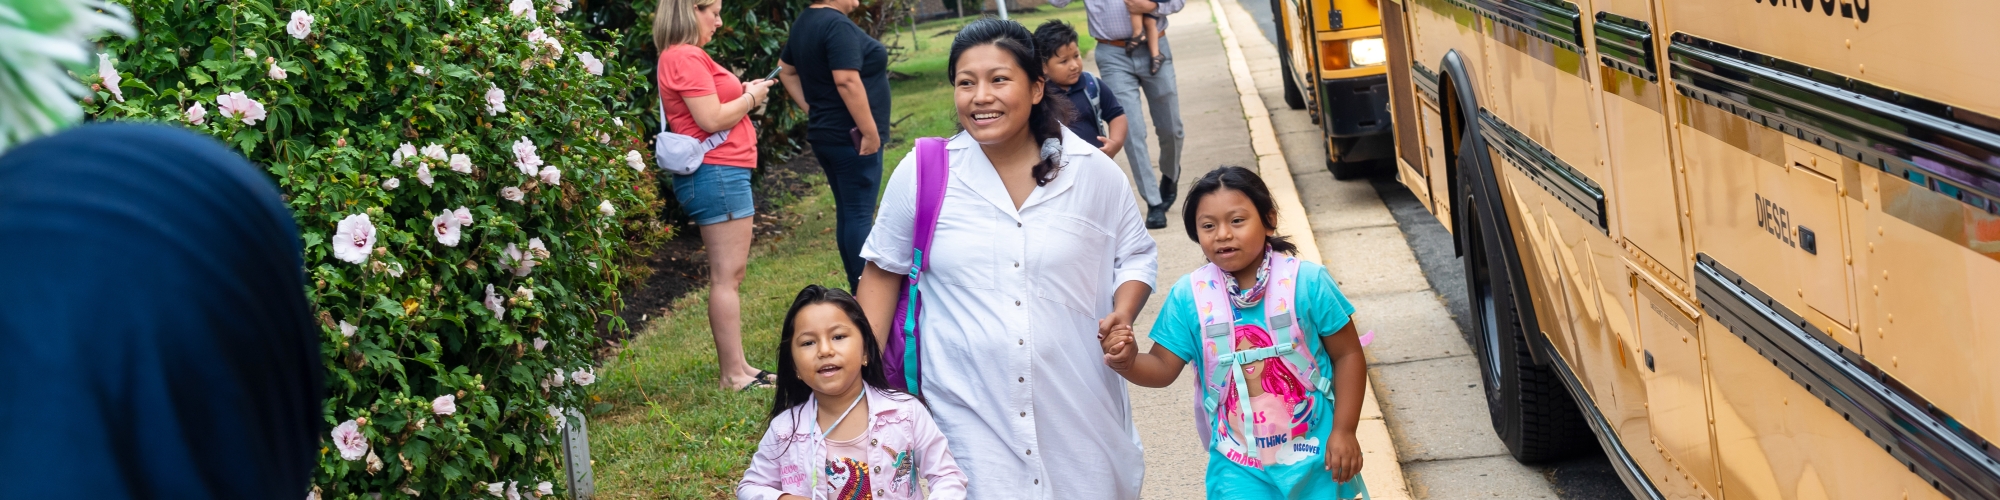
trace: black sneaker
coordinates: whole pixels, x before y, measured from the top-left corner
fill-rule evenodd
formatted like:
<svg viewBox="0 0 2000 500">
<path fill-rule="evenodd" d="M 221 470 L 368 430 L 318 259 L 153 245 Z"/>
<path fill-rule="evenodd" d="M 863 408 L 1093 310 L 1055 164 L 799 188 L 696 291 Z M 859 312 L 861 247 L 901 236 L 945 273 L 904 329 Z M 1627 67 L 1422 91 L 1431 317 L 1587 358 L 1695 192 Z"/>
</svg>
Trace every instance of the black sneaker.
<svg viewBox="0 0 2000 500">
<path fill-rule="evenodd" d="M 1166 213 L 1168 209 L 1168 205 L 1162 204 L 1149 207 L 1148 213 L 1145 224 L 1148 229 L 1161 229 L 1167 227 Z"/>
<path fill-rule="evenodd" d="M 1162 200 L 1162 208 L 1171 207 L 1177 199 L 1178 186 L 1175 178 L 1162 176 L 1159 188 L 1159 195 Z"/>
</svg>

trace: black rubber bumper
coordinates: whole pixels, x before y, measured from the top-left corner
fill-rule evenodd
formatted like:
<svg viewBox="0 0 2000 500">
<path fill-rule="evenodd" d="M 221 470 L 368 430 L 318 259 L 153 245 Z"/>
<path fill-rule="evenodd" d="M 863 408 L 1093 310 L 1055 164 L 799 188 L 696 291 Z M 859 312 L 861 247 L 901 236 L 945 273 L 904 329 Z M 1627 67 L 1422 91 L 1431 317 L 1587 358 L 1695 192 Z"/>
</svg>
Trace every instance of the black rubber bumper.
<svg viewBox="0 0 2000 500">
<path fill-rule="evenodd" d="M 1387 75 L 1373 75 L 1354 78 L 1321 80 L 1319 85 L 1322 116 L 1324 127 L 1330 137 L 1339 138 L 1357 137 L 1390 133 L 1393 121 L 1388 107 L 1389 97 Z"/>
</svg>

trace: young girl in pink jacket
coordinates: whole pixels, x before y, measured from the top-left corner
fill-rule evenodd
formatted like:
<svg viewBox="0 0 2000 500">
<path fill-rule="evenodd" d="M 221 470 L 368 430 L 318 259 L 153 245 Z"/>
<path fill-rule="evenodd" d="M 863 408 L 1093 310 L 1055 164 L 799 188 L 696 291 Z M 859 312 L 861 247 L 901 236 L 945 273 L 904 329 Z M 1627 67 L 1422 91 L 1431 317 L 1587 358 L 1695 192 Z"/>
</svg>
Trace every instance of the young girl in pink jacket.
<svg viewBox="0 0 2000 500">
<path fill-rule="evenodd" d="M 784 320 L 778 357 L 778 383 L 769 425 L 736 492 L 739 500 L 964 499 L 966 480 L 923 402 L 915 396 L 888 388 L 879 347 L 859 303 L 845 291 L 810 285 L 799 294 Z M 928 481 L 928 497 L 918 486 L 920 477 Z"/>
</svg>

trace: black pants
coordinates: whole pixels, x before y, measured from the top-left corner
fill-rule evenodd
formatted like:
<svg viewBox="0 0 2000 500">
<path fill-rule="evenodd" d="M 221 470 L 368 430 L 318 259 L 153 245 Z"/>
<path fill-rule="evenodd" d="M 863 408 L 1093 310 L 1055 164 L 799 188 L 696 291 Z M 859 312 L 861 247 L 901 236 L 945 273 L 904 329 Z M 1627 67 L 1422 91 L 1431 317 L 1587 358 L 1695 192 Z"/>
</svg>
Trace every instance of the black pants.
<svg viewBox="0 0 2000 500">
<path fill-rule="evenodd" d="M 826 143 L 814 141 L 811 145 L 816 158 L 820 164 L 836 203 L 837 244 L 851 291 L 856 291 L 865 263 L 859 254 L 872 228 L 882 174 L 882 152 L 866 156 L 858 155 L 857 145 L 841 143 Z"/>
</svg>

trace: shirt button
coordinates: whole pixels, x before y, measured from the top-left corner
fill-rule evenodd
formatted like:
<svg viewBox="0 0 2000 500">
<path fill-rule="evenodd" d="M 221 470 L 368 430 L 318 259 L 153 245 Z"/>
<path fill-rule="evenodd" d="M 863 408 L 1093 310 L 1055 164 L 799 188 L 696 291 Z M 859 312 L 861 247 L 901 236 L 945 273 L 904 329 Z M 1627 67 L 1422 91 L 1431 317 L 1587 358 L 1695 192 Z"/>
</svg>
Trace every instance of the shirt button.
<svg viewBox="0 0 2000 500">
<path fill-rule="evenodd" d="M 1021 412 L 1020 415 L 1021 417 L 1025 417 L 1025 412 Z"/>
<path fill-rule="evenodd" d="M 1034 484 L 1039 484 L 1039 479 L 1035 479 L 1034 482 Z"/>
<path fill-rule="evenodd" d="M 1023 377 L 1017 377 L 1017 382 L 1023 382 L 1024 384 L 1025 378 Z"/>
<path fill-rule="evenodd" d="M 1021 345 L 1024 345 L 1024 339 L 1017 339 L 1017 343 Z"/>
<path fill-rule="evenodd" d="M 1017 227 L 1022 227 L 1022 223 L 1021 222 L 1017 222 Z"/>
<path fill-rule="evenodd" d="M 875 439 L 871 439 L 870 444 L 872 446 L 874 446 L 878 444 L 878 440 Z"/>
<path fill-rule="evenodd" d="M 875 474 L 879 474 L 881 469 L 880 466 L 876 466 L 874 467 L 873 468 L 873 473 Z"/>
<path fill-rule="evenodd" d="M 1020 263 L 1018 262 L 1014 262 L 1013 265 L 1013 267 L 1018 268 L 1020 267 Z"/>
<path fill-rule="evenodd" d="M 1017 300 L 1017 301 L 1014 302 L 1016 306 L 1020 306 L 1021 304 L 1021 302 Z"/>
<path fill-rule="evenodd" d="M 1026 451 L 1027 456 L 1028 455 L 1032 455 L 1032 450 L 1030 449 Z"/>
</svg>

